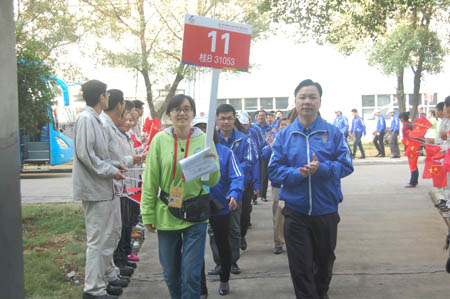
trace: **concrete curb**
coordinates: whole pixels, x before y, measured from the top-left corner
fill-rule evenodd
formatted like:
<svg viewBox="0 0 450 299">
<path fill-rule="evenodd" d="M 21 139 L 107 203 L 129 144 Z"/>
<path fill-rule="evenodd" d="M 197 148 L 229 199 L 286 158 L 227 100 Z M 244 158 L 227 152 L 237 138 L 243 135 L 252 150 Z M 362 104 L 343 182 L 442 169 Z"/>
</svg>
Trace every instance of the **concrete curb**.
<svg viewBox="0 0 450 299">
<path fill-rule="evenodd" d="M 402 157 L 400 158 L 373 158 L 359 159 L 357 158 L 353 160 L 353 165 L 388 165 L 393 164 L 391 165 L 402 164 L 408 164 L 408 161 L 406 157 Z M 423 163 L 425 158 L 426 157 L 419 157 L 418 163 Z"/>
</svg>

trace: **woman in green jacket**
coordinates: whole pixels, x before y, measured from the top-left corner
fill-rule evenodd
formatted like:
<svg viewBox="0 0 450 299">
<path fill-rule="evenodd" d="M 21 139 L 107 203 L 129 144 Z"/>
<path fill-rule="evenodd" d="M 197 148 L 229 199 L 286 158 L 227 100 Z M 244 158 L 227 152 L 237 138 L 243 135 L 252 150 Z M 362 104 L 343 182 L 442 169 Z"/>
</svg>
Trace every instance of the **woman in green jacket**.
<svg viewBox="0 0 450 299">
<path fill-rule="evenodd" d="M 166 112 L 172 122 L 173 126 L 157 134 L 152 141 L 147 158 L 143 182 L 141 205 L 142 220 L 148 231 L 153 232 L 157 229 L 160 261 L 163 271 L 163 277 L 168 287 L 172 299 L 185 298 L 200 298 L 200 275 L 204 257 L 207 221 L 201 222 L 191 222 L 175 217 L 169 209 L 169 205 L 175 208 L 181 207 L 182 202 L 208 192 L 201 185 L 213 186 L 217 184 L 220 178 L 219 160 L 216 158 L 218 170 L 209 174 L 209 181 L 203 181 L 199 178 L 188 182 L 184 180 L 179 162 L 186 157 L 204 149 L 205 143 L 205 135 L 200 129 L 192 127 L 192 121 L 196 113 L 194 100 L 190 97 L 185 95 L 175 95 L 169 103 Z M 178 197 L 175 195 L 182 195 L 181 200 L 167 200 Z M 213 157 L 216 151 L 213 144 Z"/>
</svg>

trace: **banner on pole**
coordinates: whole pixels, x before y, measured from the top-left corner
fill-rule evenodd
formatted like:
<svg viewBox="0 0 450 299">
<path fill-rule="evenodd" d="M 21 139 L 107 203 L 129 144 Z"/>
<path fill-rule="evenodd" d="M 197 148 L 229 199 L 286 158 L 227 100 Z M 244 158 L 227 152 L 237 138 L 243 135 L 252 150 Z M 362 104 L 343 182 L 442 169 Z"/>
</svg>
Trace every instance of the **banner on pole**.
<svg viewBox="0 0 450 299">
<path fill-rule="evenodd" d="M 252 29 L 251 25 L 242 24 L 187 14 L 185 20 L 182 56 L 182 63 L 199 66 L 210 67 L 220 69 L 235 69 L 241 71 L 248 71 Z"/>
</svg>

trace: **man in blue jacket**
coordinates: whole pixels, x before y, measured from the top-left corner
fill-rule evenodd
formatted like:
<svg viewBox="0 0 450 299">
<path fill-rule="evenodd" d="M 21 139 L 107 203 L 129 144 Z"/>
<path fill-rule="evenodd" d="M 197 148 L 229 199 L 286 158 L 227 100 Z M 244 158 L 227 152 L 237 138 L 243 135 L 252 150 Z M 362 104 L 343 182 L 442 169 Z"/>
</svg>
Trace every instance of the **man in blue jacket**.
<svg viewBox="0 0 450 299">
<path fill-rule="evenodd" d="M 247 135 L 239 131 L 235 127 L 236 113 L 234 107 L 228 104 L 221 104 L 216 111 L 216 118 L 221 144 L 231 149 L 239 162 L 244 174 L 244 191 L 242 195 L 242 199 L 237 209 L 232 212 L 231 221 L 231 230 L 232 262 L 231 273 L 238 274 L 241 272 L 237 262 L 240 256 L 241 238 L 246 236 L 241 236 L 241 212 L 245 215 L 250 215 L 251 203 L 253 192 L 252 180 L 255 161 L 254 147 L 251 141 Z M 243 225 L 248 225 L 249 221 L 243 218 Z"/>
<path fill-rule="evenodd" d="M 400 158 L 400 151 L 398 143 L 398 138 L 400 127 L 400 122 L 398 114 L 395 113 L 393 108 L 389 108 L 391 109 L 387 112 L 391 115 L 391 122 L 389 130 L 390 134 L 389 144 L 391 153 L 391 158 Z"/>
<path fill-rule="evenodd" d="M 376 130 L 374 133 L 374 137 L 373 142 L 378 152 L 379 153 L 375 156 L 378 157 L 385 157 L 384 138 L 384 136 L 386 132 L 386 124 L 384 115 L 383 114 L 382 115 L 380 110 L 375 110 L 375 114 L 377 117 L 377 125 Z"/>
<path fill-rule="evenodd" d="M 347 117 L 343 116 L 341 111 L 335 111 L 336 117 L 333 123 L 344 135 L 346 137 L 348 136 L 349 126 L 348 120 Z"/>
<path fill-rule="evenodd" d="M 261 201 L 267 202 L 268 176 L 268 172 L 267 168 L 268 164 L 268 160 L 265 159 L 261 156 L 259 161 L 260 165 L 260 187 L 261 187 L 260 191 Z M 263 109 L 257 113 L 258 115 L 258 122 L 252 124 L 261 130 L 265 141 L 272 128 L 266 121 L 267 114 Z"/>
<path fill-rule="evenodd" d="M 362 144 L 361 139 L 363 135 L 366 135 L 366 128 L 364 123 L 362 119 L 358 114 L 358 113 L 357 109 L 352 109 L 351 111 L 353 116 L 352 125 L 350 130 L 350 134 L 355 137 L 354 138 L 353 149 L 352 155 L 355 159 L 357 147 L 359 147 L 361 154 L 360 160 L 361 159 L 365 159 L 365 152 Z"/>
<path fill-rule="evenodd" d="M 327 294 L 332 276 L 332 270 L 335 258 L 334 252 L 337 238 L 337 225 L 339 221 L 338 206 L 343 199 L 340 183 L 340 179 L 352 173 L 353 169 L 352 161 L 348 147 L 343 135 L 338 128 L 324 121 L 319 114 L 321 103 L 322 89 L 319 83 L 308 79 L 301 82 L 295 90 L 295 108 L 298 115 L 294 122 L 279 133 L 272 147 L 273 151 L 269 165 L 269 175 L 271 181 L 282 185 L 279 198 L 285 202 L 285 207 L 282 212 L 285 217 L 284 233 L 291 277 L 297 298 L 308 298 L 321 299 L 328 298 Z"/>
</svg>

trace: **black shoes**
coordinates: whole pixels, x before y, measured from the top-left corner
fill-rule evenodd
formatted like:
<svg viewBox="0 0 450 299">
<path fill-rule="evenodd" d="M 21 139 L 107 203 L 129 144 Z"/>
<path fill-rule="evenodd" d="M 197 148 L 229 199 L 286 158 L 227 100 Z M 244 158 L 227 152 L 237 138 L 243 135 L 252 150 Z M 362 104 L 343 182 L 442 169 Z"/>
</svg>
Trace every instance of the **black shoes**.
<svg viewBox="0 0 450 299">
<path fill-rule="evenodd" d="M 83 295 L 83 299 L 116 299 L 119 297 L 109 295 L 105 295 L 95 296 L 91 294 L 87 293 L 84 292 Z"/>
<path fill-rule="evenodd" d="M 120 287 L 123 288 L 128 286 L 130 280 L 125 278 L 116 278 L 118 279 L 108 282 L 108 285 L 116 287 Z"/>
<path fill-rule="evenodd" d="M 219 295 L 224 296 L 228 294 L 229 294 L 230 291 L 229 284 L 228 282 L 220 282 L 220 285 L 218 291 Z"/>
<path fill-rule="evenodd" d="M 245 237 L 241 237 L 241 244 L 240 246 L 241 250 L 246 250 L 247 248 L 247 243 Z"/>
<path fill-rule="evenodd" d="M 278 254 L 277 255 L 282 253 L 283 251 L 282 247 L 274 247 L 273 252 L 274 254 Z"/>
<path fill-rule="evenodd" d="M 219 275 L 221 269 L 221 265 L 216 265 L 215 268 L 214 268 L 207 273 L 209 275 Z"/>
<path fill-rule="evenodd" d="M 261 201 L 266 202 L 268 202 L 267 198 L 265 198 L 261 197 Z"/>
<path fill-rule="evenodd" d="M 436 205 L 433 205 L 437 208 L 441 208 L 440 207 L 446 206 L 447 202 L 446 200 L 440 199 L 442 200 L 438 200 L 440 201 L 434 204 Z"/>
<path fill-rule="evenodd" d="M 358 158 L 360 159 L 365 159 L 366 157 L 365 156 L 361 156 L 361 157 Z"/>
<path fill-rule="evenodd" d="M 123 291 L 121 287 L 109 285 L 106 288 L 107 295 L 108 294 L 114 296 L 118 296 L 122 294 Z"/>
<path fill-rule="evenodd" d="M 134 272 L 134 268 L 127 266 L 123 266 L 119 268 L 120 270 L 120 275 L 123 276 L 131 276 Z"/>
<path fill-rule="evenodd" d="M 239 274 L 241 273 L 241 269 L 239 267 L 236 263 L 233 263 L 231 267 L 231 271 L 229 271 L 233 274 Z"/>
</svg>

